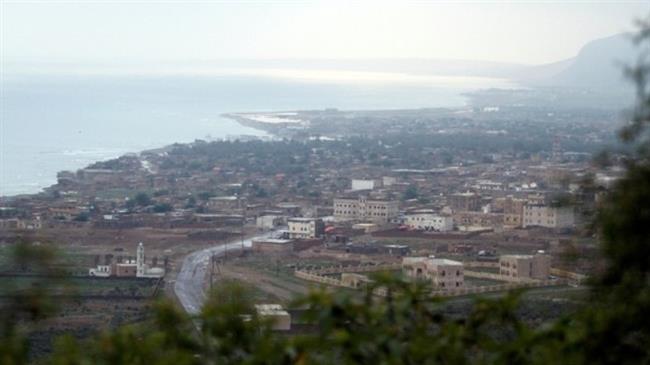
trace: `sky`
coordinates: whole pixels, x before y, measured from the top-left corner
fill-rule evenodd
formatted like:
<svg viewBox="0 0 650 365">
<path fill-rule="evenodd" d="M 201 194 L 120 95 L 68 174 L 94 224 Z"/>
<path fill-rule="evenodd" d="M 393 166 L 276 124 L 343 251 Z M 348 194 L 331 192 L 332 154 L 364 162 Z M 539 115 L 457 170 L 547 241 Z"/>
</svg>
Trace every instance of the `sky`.
<svg viewBox="0 0 650 365">
<path fill-rule="evenodd" d="M 89 1 L 85 2 L 27 1 L 0 0 L 1 20 L 1 46 L 3 64 L 37 63 L 112 64 L 135 62 L 188 62 L 227 59 L 280 59 L 422 58 L 474 60 L 529 64 L 539 64 L 561 60 L 574 56 L 583 44 L 591 40 L 634 29 L 632 20 L 650 14 L 650 1 L 582 2 L 414 2 L 350 1 L 296 2 L 282 1 L 268 2 L 164 1 Z"/>
</svg>

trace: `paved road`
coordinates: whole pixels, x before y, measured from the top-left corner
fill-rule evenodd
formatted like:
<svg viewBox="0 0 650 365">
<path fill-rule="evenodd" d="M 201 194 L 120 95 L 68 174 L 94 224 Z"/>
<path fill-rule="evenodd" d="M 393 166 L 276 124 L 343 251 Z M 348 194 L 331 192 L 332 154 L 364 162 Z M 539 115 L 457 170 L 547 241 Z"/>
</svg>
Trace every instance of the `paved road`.
<svg viewBox="0 0 650 365">
<path fill-rule="evenodd" d="M 226 250 L 234 250 L 242 248 L 242 241 L 239 239 L 230 242 L 194 252 L 185 257 L 174 284 L 174 291 L 181 303 L 187 313 L 191 314 L 195 314 L 199 313 L 206 296 L 204 284 L 209 267 L 210 259 L 212 255 L 222 256 Z M 252 240 L 269 236 L 275 233 L 273 231 L 268 233 L 244 240 L 243 247 L 251 247 Z"/>
</svg>

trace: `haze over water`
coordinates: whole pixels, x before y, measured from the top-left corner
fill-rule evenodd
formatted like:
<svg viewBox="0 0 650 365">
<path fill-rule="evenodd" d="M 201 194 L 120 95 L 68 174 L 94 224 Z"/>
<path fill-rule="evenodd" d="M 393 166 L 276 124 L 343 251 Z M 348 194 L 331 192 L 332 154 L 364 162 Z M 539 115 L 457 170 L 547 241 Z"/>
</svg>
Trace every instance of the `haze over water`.
<svg viewBox="0 0 650 365">
<path fill-rule="evenodd" d="M 35 192 L 56 182 L 56 172 L 63 170 L 75 170 L 96 161 L 113 158 L 128 152 L 137 152 L 178 142 L 189 142 L 196 139 L 217 138 L 240 135 L 261 135 L 265 133 L 238 124 L 219 115 L 228 112 L 297 110 L 333 108 L 346 109 L 388 109 L 462 106 L 466 100 L 459 94 L 466 91 L 491 87 L 512 87 L 507 81 L 486 78 L 440 77 L 408 77 L 401 75 L 365 73 L 322 73 L 269 71 L 248 74 L 233 70 L 219 74 L 146 76 L 122 75 L 30 75 L 7 77 L 3 85 L 2 137 L 0 172 L 0 195 L 12 195 Z"/>
</svg>

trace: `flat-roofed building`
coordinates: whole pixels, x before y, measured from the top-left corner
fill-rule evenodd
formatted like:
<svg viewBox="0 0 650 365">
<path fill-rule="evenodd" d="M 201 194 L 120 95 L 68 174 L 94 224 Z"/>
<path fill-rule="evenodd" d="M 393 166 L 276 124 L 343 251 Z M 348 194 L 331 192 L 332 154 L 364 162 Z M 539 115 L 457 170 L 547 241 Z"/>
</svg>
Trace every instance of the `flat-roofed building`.
<svg viewBox="0 0 650 365">
<path fill-rule="evenodd" d="M 375 185 L 376 185 L 374 180 L 354 179 L 352 179 L 351 184 L 351 190 L 355 191 L 358 190 L 370 190 L 374 189 Z"/>
<path fill-rule="evenodd" d="M 426 280 L 430 280 L 435 288 L 450 289 L 464 287 L 464 276 L 463 263 L 451 260 L 426 257 L 404 257 L 402 260 L 402 268 L 405 275 L 413 279 Z"/>
<path fill-rule="evenodd" d="M 236 196 L 220 196 L 209 198 L 207 205 L 208 209 L 212 211 L 224 212 L 231 211 L 242 211 L 246 206 L 246 202 L 245 198 L 240 197 Z"/>
<path fill-rule="evenodd" d="M 399 211 L 399 203 L 395 200 L 373 199 L 362 197 L 357 198 L 335 198 L 333 203 L 334 211 L 334 218 L 337 220 L 353 220 L 370 221 L 378 223 L 387 223 L 398 215 Z"/>
<path fill-rule="evenodd" d="M 293 244 L 294 240 L 288 239 L 276 239 L 266 238 L 268 239 L 252 240 L 252 251 L 260 253 L 288 253 L 293 251 Z"/>
<path fill-rule="evenodd" d="M 534 226 L 559 229 L 573 227 L 575 222 L 574 211 L 572 207 L 561 206 L 557 207 L 538 204 L 526 204 L 523 209 L 523 227 L 529 227 Z"/>
<path fill-rule="evenodd" d="M 534 255 L 502 255 L 499 259 L 499 271 L 500 275 L 516 278 L 524 278 L 545 279 L 549 276 L 551 259 L 549 255 L 543 254 L 538 254 Z"/>
<path fill-rule="evenodd" d="M 283 214 L 279 211 L 277 212 L 265 212 L 259 215 L 256 219 L 256 226 L 261 229 L 272 229 L 283 224 L 286 218 Z"/>
<path fill-rule="evenodd" d="M 436 213 L 432 210 L 418 210 L 405 214 L 403 223 L 413 229 L 428 231 L 446 232 L 453 230 L 454 226 L 453 216 Z"/>
<path fill-rule="evenodd" d="M 258 316 L 262 319 L 271 321 L 271 329 L 277 331 L 287 331 L 291 329 L 291 316 L 281 305 L 277 304 L 256 304 L 255 309 Z"/>
<path fill-rule="evenodd" d="M 318 218 L 291 218 L 287 219 L 289 239 L 306 239 L 315 238 L 319 237 L 324 234 L 324 223 L 322 219 Z"/>
<path fill-rule="evenodd" d="M 454 212 L 475 211 L 479 211 L 481 208 L 481 196 L 477 194 L 469 192 L 464 193 L 457 193 L 449 195 L 447 199 L 449 205 Z"/>
</svg>

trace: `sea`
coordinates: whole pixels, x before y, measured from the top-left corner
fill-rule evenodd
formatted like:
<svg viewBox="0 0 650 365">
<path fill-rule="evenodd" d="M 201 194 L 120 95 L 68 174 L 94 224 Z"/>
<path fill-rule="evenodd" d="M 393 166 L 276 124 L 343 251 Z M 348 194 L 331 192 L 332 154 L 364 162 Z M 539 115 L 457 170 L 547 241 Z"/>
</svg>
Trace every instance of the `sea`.
<svg viewBox="0 0 650 365">
<path fill-rule="evenodd" d="M 1 88 L 0 133 L 0 197 L 36 193 L 56 182 L 56 175 L 59 171 L 80 169 L 96 161 L 114 158 L 124 154 L 200 139 L 211 140 L 240 136 L 265 136 L 264 132 L 243 126 L 231 120 L 221 117 L 222 113 L 309 110 L 332 108 L 354 110 L 454 107 L 466 105 L 462 93 L 478 89 L 512 87 L 509 81 L 501 79 L 466 77 L 393 77 L 383 77 L 375 74 L 363 78 L 357 73 L 349 77 L 324 73 L 324 77 L 296 75 L 287 72 L 251 74 L 232 73 L 218 74 L 45 74 L 3 75 Z"/>
</svg>

